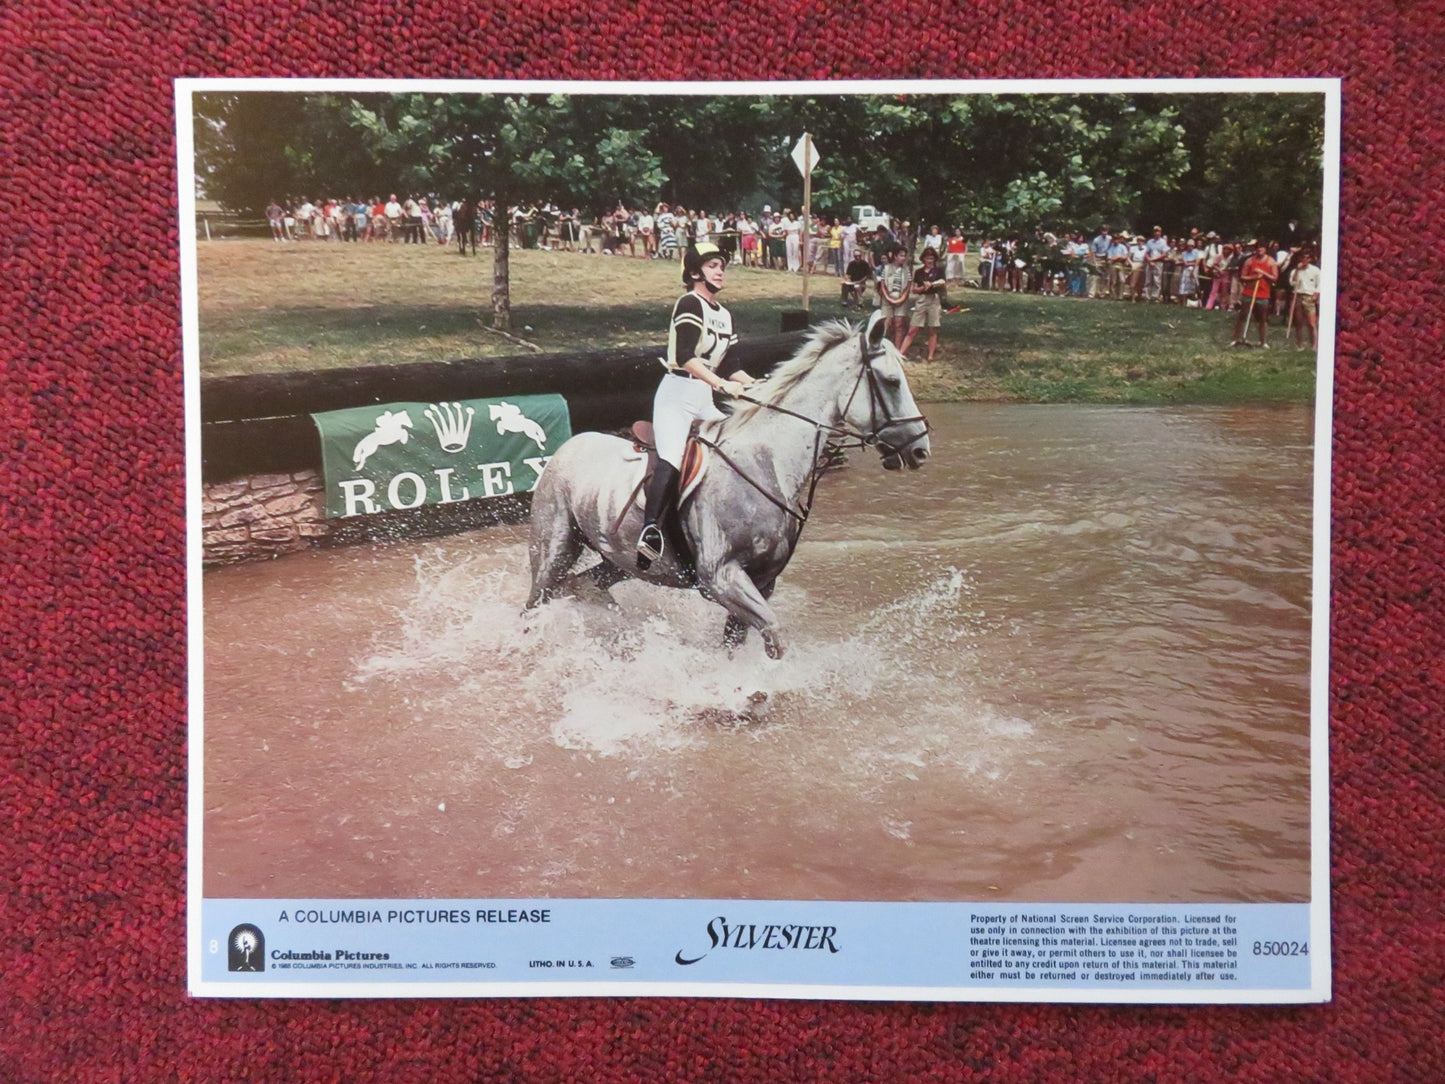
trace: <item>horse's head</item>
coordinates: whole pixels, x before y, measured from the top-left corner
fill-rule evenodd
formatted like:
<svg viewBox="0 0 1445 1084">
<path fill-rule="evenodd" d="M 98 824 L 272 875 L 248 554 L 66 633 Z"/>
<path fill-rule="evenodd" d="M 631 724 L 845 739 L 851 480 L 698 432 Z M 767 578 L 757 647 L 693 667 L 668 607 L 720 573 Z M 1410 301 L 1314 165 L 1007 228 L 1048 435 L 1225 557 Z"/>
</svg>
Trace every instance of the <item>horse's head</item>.
<svg viewBox="0 0 1445 1084">
<path fill-rule="evenodd" d="M 798 354 L 778 367 L 746 398 L 749 405 L 736 411 L 737 425 L 743 426 L 769 409 L 814 423 L 820 431 L 879 448 L 885 468 L 895 471 L 905 463 L 912 469 L 920 468 L 930 453 L 927 422 L 920 413 L 909 389 L 899 352 L 886 339 L 886 323 L 876 315 L 863 330 L 842 320 L 818 326 Z"/>
<path fill-rule="evenodd" d="M 848 348 L 856 350 L 860 374 L 842 409 L 843 421 L 863 434 L 865 441 L 878 445 L 884 468 L 897 471 L 905 462 L 911 470 L 921 467 L 930 454 L 929 428 L 912 395 L 902 364 L 902 356 L 887 336 L 887 320 L 876 312 L 856 336 L 852 336 Z"/>
</svg>

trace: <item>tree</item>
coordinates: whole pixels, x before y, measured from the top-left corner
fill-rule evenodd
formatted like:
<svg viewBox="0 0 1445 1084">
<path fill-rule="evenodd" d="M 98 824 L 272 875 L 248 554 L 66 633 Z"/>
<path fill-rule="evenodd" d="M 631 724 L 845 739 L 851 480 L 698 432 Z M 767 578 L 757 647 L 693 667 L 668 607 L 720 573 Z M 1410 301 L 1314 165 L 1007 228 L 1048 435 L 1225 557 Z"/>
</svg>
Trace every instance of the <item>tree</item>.
<svg viewBox="0 0 1445 1084">
<path fill-rule="evenodd" d="M 605 213 L 619 203 L 648 206 L 659 198 L 693 207 L 756 210 L 759 203 L 798 206 L 803 184 L 788 152 L 804 130 L 813 134 L 822 158 L 813 176 L 813 206 L 841 215 L 856 202 L 874 204 L 923 228 L 932 223 L 1029 236 L 1038 228 L 1062 230 L 1160 222 L 1171 232 L 1196 223 L 1227 231 L 1271 233 L 1296 218 L 1307 233 L 1320 227 L 1324 98 L 1318 94 L 660 95 L 451 94 L 351 95 L 249 92 L 197 95 L 196 130 L 198 182 L 225 204 L 258 213 L 271 199 L 311 195 L 372 194 L 402 190 L 493 200 L 503 219 L 512 202 L 552 200 Z M 493 324 L 510 327 L 509 233 L 500 220 L 494 249 Z"/>
<path fill-rule="evenodd" d="M 198 181 L 207 195 L 231 209 L 259 216 L 271 201 L 328 194 L 364 197 L 396 185 L 396 173 L 367 154 L 346 121 L 351 99 L 330 95 L 308 95 L 279 92 L 220 93 L 197 94 L 194 127 Z"/>
<path fill-rule="evenodd" d="M 1200 202 L 1209 222 L 1219 221 L 1239 234 L 1253 234 L 1282 240 L 1287 223 L 1296 219 L 1304 236 L 1319 236 L 1323 206 L 1323 170 L 1324 104 L 1322 95 L 1282 94 L 1255 96 L 1251 101 L 1228 101 L 1218 124 L 1208 135 Z"/>
<path fill-rule="evenodd" d="M 643 129 L 627 126 L 639 108 L 638 99 L 590 96 L 487 94 L 407 95 L 376 104 L 353 100 L 348 120 L 375 162 L 392 162 L 410 182 L 435 190 L 494 200 L 498 219 L 494 232 L 493 325 L 502 331 L 511 329 L 508 209 L 518 201 L 545 201 L 571 195 L 573 202 L 598 205 L 605 199 L 656 191 L 663 181 L 657 155 L 648 147 Z"/>
</svg>

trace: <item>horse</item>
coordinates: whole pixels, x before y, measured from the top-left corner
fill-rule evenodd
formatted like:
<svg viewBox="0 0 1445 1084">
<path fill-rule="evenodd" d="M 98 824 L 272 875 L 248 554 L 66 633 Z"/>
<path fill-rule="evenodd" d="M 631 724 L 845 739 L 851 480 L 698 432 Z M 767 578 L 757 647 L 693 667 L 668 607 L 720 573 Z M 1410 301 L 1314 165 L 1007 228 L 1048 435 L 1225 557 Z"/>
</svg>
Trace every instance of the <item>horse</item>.
<svg viewBox="0 0 1445 1084">
<path fill-rule="evenodd" d="M 703 426 L 698 439 L 708 450 L 710 462 L 695 490 L 682 501 L 676 526 L 694 555 L 690 563 L 674 543 L 646 571 L 638 570 L 635 547 L 644 514 L 638 497 L 647 460 L 630 440 L 591 431 L 572 436 L 553 456 L 534 489 L 529 547 L 531 587 L 525 610 L 590 583 L 602 592 L 629 577 L 662 586 L 696 589 L 727 611 L 723 641 L 728 649 L 741 645 L 752 627 L 760 631 L 768 658 L 779 659 L 785 652 L 777 618 L 768 602 L 797 545 L 812 504 L 827 441 L 840 439 L 878 448 L 885 470 L 919 469 L 930 454 L 927 422 L 916 408 L 897 349 L 886 337 L 886 323 L 876 313 L 865 329 L 841 320 L 818 326 L 795 356 L 749 388 L 729 418 Z M 585 547 L 601 555 L 600 564 L 568 576 Z"/>
<path fill-rule="evenodd" d="M 469 243 L 474 256 L 477 250 L 477 242 L 478 208 L 476 203 L 469 199 L 463 199 L 453 214 L 453 224 L 460 255 L 466 256 Z"/>
</svg>

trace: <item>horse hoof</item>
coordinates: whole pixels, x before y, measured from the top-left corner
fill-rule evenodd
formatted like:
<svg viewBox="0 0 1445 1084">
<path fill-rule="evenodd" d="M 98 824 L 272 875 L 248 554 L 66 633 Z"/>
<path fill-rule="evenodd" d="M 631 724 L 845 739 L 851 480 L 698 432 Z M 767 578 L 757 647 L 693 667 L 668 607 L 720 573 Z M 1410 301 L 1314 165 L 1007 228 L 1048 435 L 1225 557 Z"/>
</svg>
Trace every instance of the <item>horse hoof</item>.
<svg viewBox="0 0 1445 1084">
<path fill-rule="evenodd" d="M 764 632 L 763 637 L 766 655 L 771 659 L 778 660 L 783 656 L 784 649 L 780 639 L 776 634 L 769 632 Z"/>
</svg>

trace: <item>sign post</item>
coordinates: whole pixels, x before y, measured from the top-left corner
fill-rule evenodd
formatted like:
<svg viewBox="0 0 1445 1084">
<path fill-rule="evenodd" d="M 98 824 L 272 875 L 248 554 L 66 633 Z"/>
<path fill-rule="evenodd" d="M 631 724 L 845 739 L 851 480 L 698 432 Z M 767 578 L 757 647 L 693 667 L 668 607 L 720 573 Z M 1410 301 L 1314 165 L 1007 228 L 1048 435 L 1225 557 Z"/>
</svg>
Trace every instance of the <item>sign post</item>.
<svg viewBox="0 0 1445 1084">
<path fill-rule="evenodd" d="M 802 308 L 805 313 L 809 310 L 809 256 L 812 240 L 811 211 L 811 174 L 820 158 L 809 133 L 805 132 L 793 149 L 792 156 L 803 177 L 804 189 L 801 238 L 802 279 Z"/>
</svg>

